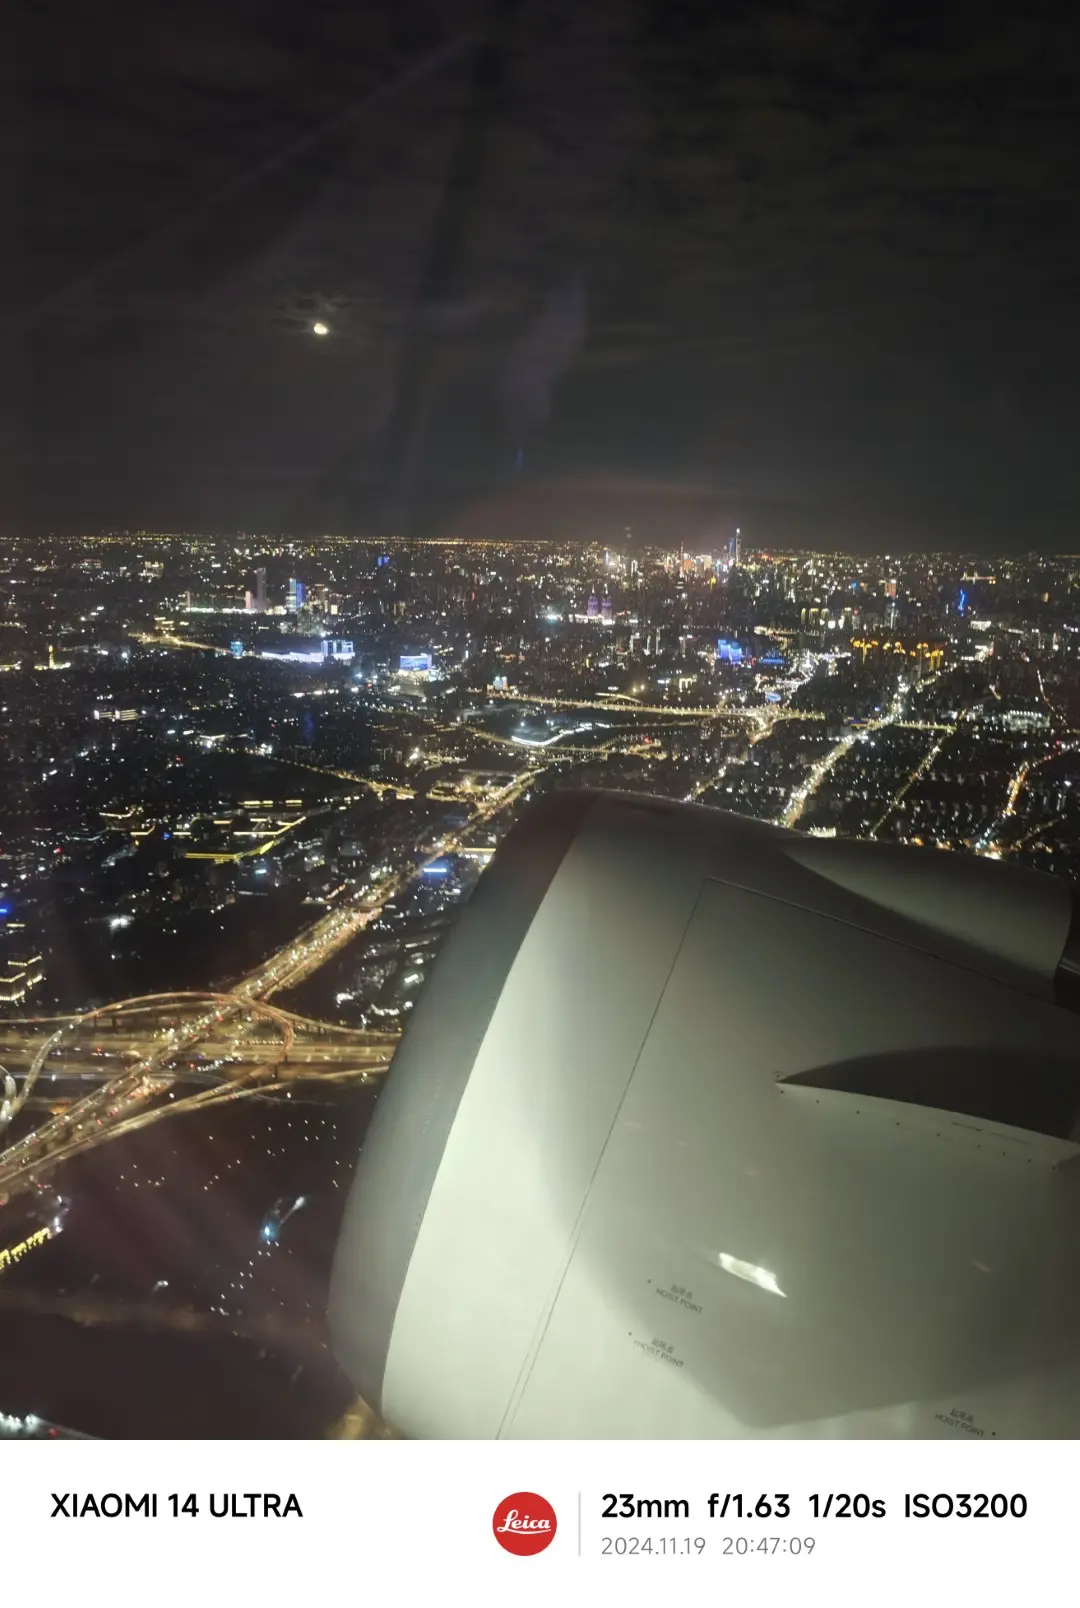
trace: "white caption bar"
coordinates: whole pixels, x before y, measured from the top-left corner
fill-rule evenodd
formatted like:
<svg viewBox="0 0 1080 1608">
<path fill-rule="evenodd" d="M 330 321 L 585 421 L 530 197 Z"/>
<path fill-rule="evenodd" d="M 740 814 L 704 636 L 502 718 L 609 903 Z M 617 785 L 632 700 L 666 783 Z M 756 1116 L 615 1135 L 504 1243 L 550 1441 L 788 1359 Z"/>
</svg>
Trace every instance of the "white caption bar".
<svg viewBox="0 0 1080 1608">
<path fill-rule="evenodd" d="M 3 1525 L 9 1579 L 21 1556 L 35 1581 L 35 1601 L 67 1604 L 97 1578 L 113 1602 L 193 1603 L 241 1590 L 268 1604 L 350 1599 L 366 1584 L 407 1600 L 442 1598 L 453 1580 L 470 1599 L 550 1604 L 552 1590 L 567 1590 L 573 1603 L 603 1592 L 622 1604 L 656 1600 L 658 1591 L 676 1590 L 682 1600 L 710 1602 L 735 1589 L 756 1603 L 788 1605 L 793 1591 L 823 1593 L 835 1604 L 933 1591 L 933 1601 L 976 1590 L 983 1605 L 1029 1600 L 1068 1574 L 1072 1514 L 1070 1443 L 414 1443 L 127 1443 L 30 1441 L 5 1447 Z"/>
</svg>

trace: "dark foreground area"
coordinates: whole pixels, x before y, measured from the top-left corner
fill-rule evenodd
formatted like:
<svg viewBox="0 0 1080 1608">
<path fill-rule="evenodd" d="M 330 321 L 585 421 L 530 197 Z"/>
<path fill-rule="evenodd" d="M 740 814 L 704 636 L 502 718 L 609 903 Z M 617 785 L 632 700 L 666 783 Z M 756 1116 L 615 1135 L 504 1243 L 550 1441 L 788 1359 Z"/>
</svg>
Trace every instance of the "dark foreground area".
<svg viewBox="0 0 1080 1608">
<path fill-rule="evenodd" d="M 18 1243 L 42 1224 L 60 1225 L 60 1232 L 7 1267 L 0 1282 L 0 1413 L 29 1414 L 102 1438 L 288 1438 L 325 1436 L 354 1396 L 328 1351 L 324 1317 L 334 1247 L 350 1177 L 375 1100 L 370 1089 L 350 1088 L 330 1099 L 237 1102 L 204 1114 L 178 1116 L 78 1157 L 56 1173 L 50 1191 L 0 1213 L 0 1247 Z"/>
<path fill-rule="evenodd" d="M 72 1427 L 91 1437 L 113 1439 L 299 1439 L 324 1437 L 346 1409 L 354 1394 L 324 1347 L 311 1347 L 306 1360 L 239 1338 L 147 1331 L 137 1326 L 105 1325 L 91 1327 L 65 1318 L 13 1311 L 0 1302 L 0 1346 L 3 1356 L 3 1411 L 21 1416 L 30 1413 Z"/>
</svg>

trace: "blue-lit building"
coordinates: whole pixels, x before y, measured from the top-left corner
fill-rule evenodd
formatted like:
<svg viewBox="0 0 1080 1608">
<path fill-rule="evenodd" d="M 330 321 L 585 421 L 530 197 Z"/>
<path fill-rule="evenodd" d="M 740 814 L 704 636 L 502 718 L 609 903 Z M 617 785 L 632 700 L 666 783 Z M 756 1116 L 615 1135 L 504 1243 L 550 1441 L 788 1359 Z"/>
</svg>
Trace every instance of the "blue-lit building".
<svg viewBox="0 0 1080 1608">
<path fill-rule="evenodd" d="M 296 663 L 307 663 L 314 664 L 351 662 L 355 657 L 355 645 L 352 640 L 311 637 L 283 636 L 264 642 L 261 638 L 258 651 L 261 657 Z"/>
</svg>

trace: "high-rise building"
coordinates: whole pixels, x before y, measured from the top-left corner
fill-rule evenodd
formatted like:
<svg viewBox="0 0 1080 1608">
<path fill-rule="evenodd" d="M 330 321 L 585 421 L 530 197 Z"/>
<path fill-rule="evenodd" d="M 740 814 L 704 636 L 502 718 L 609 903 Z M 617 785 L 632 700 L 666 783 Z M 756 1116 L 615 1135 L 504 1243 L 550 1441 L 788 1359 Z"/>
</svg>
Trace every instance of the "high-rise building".
<svg viewBox="0 0 1080 1608">
<path fill-rule="evenodd" d="M 41 953 L 35 952 L 33 944 L 20 945 L 17 940 L 4 942 L 0 947 L 0 1001 L 6 1004 L 19 1004 L 29 992 L 43 980 L 45 974 Z"/>
<path fill-rule="evenodd" d="M 292 576 L 288 581 L 287 600 L 287 608 L 289 612 L 296 612 L 304 606 L 305 596 L 305 590 L 304 583 Z"/>
<path fill-rule="evenodd" d="M 255 570 L 255 611 L 263 614 L 266 610 L 266 570 L 263 566 Z"/>
<path fill-rule="evenodd" d="M 603 623 L 608 624 L 612 623 L 613 617 L 613 600 L 608 596 L 604 596 L 601 601 L 601 616 Z"/>
<path fill-rule="evenodd" d="M 599 617 L 600 611 L 600 601 L 596 595 L 590 595 L 587 604 L 587 618 L 592 619 Z"/>
</svg>

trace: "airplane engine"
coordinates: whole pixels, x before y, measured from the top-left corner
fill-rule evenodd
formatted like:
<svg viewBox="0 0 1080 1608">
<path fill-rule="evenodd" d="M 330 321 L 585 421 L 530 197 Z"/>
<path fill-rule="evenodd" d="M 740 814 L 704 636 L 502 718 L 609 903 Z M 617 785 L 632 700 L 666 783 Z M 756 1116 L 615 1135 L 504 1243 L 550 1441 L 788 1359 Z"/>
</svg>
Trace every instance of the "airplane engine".
<svg viewBox="0 0 1080 1608">
<path fill-rule="evenodd" d="M 398 1049 L 354 1178 L 336 1256 L 329 1314 L 336 1353 L 361 1396 L 399 1432 L 413 1438 L 1076 1438 L 1080 1432 L 1080 919 L 1068 884 L 1005 864 L 928 849 L 802 835 L 703 807 L 626 794 L 562 791 L 531 807 L 508 834 L 444 945 Z"/>
</svg>

